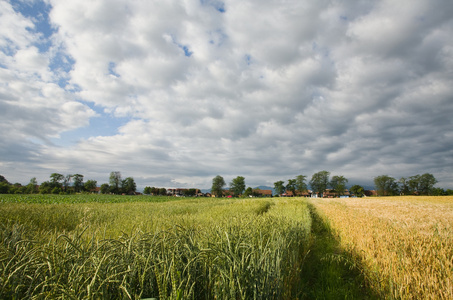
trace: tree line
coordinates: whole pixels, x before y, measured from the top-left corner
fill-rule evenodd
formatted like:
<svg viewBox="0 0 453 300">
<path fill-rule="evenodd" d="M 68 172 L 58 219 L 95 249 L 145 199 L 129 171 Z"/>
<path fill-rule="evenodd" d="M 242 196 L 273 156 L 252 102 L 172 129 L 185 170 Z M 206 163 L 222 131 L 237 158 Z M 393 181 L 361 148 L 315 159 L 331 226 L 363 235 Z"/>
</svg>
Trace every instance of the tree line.
<svg viewBox="0 0 453 300">
<path fill-rule="evenodd" d="M 326 171 L 320 171 L 312 176 L 311 180 L 308 183 L 316 194 L 317 193 L 322 196 L 325 191 L 330 187 L 332 192 L 342 195 L 345 193 L 348 180 L 343 176 L 334 176 L 330 179 L 330 172 Z M 274 183 L 274 189 L 277 196 L 282 195 L 288 191 L 292 193 L 292 195 L 297 196 L 304 195 L 308 190 L 307 179 L 307 175 L 299 175 L 293 179 L 289 179 L 285 185 L 285 181 L 281 180 Z M 238 176 L 231 181 L 229 185 L 229 189 L 234 196 L 244 195 L 245 196 L 253 195 L 254 191 L 250 186 L 246 190 L 245 178 L 242 176 Z M 218 175 L 213 178 L 211 190 L 212 194 L 218 197 L 222 196 L 226 183 L 223 177 Z M 354 186 L 350 189 L 355 190 L 355 194 L 360 194 L 361 197 L 364 189 L 359 186 Z"/>
<path fill-rule="evenodd" d="M 281 180 L 274 182 L 274 189 L 277 196 L 282 195 L 286 192 L 290 192 L 294 196 L 308 195 L 308 185 L 313 190 L 311 191 L 321 197 L 328 191 L 330 195 L 342 196 L 348 191 L 347 187 L 348 179 L 341 175 L 337 175 L 330 177 L 330 172 L 323 170 L 312 175 L 311 179 L 307 183 L 308 177 L 305 175 L 299 175 L 292 179 L 285 181 Z M 453 195 L 453 190 L 449 189 L 435 188 L 434 185 L 438 182 L 432 174 L 426 173 L 425 174 L 411 176 L 407 178 L 403 177 L 397 180 L 387 175 L 375 176 L 374 181 L 376 188 L 376 194 L 380 196 L 403 195 Z M 239 176 L 230 181 L 229 189 L 235 197 L 241 195 L 247 196 L 253 194 L 253 189 L 249 187 L 246 190 L 245 177 Z M 213 178 L 211 190 L 212 194 L 218 197 L 222 197 L 226 182 L 222 176 L 218 175 Z M 358 197 L 362 197 L 365 193 L 365 189 L 360 185 L 356 184 L 349 187 L 349 192 Z"/>
<path fill-rule="evenodd" d="M 343 176 L 333 176 L 331 180 L 329 178 L 331 172 L 321 171 L 312 176 L 312 178 L 309 183 L 311 187 L 316 193 L 323 194 L 328 187 L 332 187 L 332 189 L 341 195 L 346 191 L 346 183 L 349 181 Z M 274 183 L 274 189 L 277 195 L 281 195 L 288 191 L 290 191 L 294 196 L 301 195 L 309 190 L 306 181 L 308 176 L 304 175 L 299 175 L 293 179 L 289 179 L 287 183 L 281 180 Z M 232 180 L 229 185 L 229 191 L 231 191 L 234 196 L 244 195 L 245 196 L 252 195 L 254 192 L 250 186 L 246 190 L 245 178 L 242 176 L 238 176 Z M 218 174 L 212 181 L 211 193 L 218 197 L 223 195 L 226 183 L 223 177 Z"/>
<path fill-rule="evenodd" d="M 41 193 L 46 194 L 65 194 L 98 191 L 96 180 L 88 180 L 84 183 L 84 176 L 80 174 L 71 174 L 65 175 L 58 173 L 52 173 L 49 180 L 38 185 L 36 178 L 32 178 L 28 184 L 24 186 L 18 183 L 12 184 L 8 182 L 4 176 L 0 175 L 0 193 L 23 194 Z M 381 175 L 374 178 L 377 195 L 381 196 L 404 195 L 453 195 L 453 190 L 433 187 L 437 182 L 436 178 L 430 173 L 407 177 L 402 177 L 397 180 L 389 175 Z M 306 175 L 300 175 L 286 181 L 281 180 L 274 182 L 274 190 L 278 196 L 290 191 L 293 196 L 306 195 L 309 185 L 313 192 L 321 196 L 329 189 L 329 193 L 339 196 L 343 195 L 347 190 L 348 179 L 341 175 L 330 176 L 330 171 L 320 171 L 312 175 L 309 182 Z M 136 184 L 132 176 L 122 179 L 120 171 L 112 171 L 109 177 L 109 183 L 105 183 L 100 186 L 99 192 L 105 194 L 134 194 L 136 190 Z M 229 183 L 229 193 L 233 196 L 258 196 L 257 192 L 250 187 L 246 188 L 244 176 L 238 176 Z M 218 197 L 223 196 L 226 183 L 222 176 L 218 175 L 212 179 L 211 193 Z M 167 195 L 167 189 L 146 186 L 144 192 L 145 194 L 160 195 Z M 350 192 L 359 197 L 363 196 L 365 191 L 361 185 L 353 185 L 349 188 Z M 188 189 L 184 191 L 184 196 L 194 196 L 197 189 Z"/>
<path fill-rule="evenodd" d="M 311 188 L 312 192 L 322 197 L 327 190 L 331 195 L 342 196 L 348 191 L 346 184 L 348 183 L 348 179 L 341 175 L 337 175 L 330 177 L 330 172 L 324 170 L 313 174 L 307 185 L 307 175 L 299 175 L 292 179 L 288 179 L 287 183 L 281 180 L 274 183 L 274 189 L 279 196 L 287 192 L 292 192 L 290 193 L 295 196 L 308 195 L 308 184 Z M 359 197 L 363 196 L 364 188 L 359 185 L 353 185 L 349 190 L 355 195 Z"/>
<path fill-rule="evenodd" d="M 39 186 L 35 176 L 32 178 L 28 184 L 24 186 L 19 183 L 10 184 L 4 176 L 0 175 L 0 194 L 32 194 L 36 193 L 47 194 L 66 194 L 86 192 L 90 193 L 97 192 L 97 180 L 88 180 L 84 183 L 84 175 L 80 174 L 71 174 L 65 175 L 58 173 L 52 173 L 50 176 L 50 180 L 42 182 Z M 100 192 L 106 194 L 134 194 L 136 191 L 136 184 L 133 178 L 129 177 L 122 179 L 120 172 L 116 171 L 110 173 L 109 179 L 109 183 L 105 183 L 100 186 Z"/>
<path fill-rule="evenodd" d="M 434 176 L 428 172 L 424 174 L 420 175 L 419 174 L 408 177 L 402 177 L 398 180 L 390 176 L 386 175 L 378 176 L 374 178 L 374 183 L 376 187 L 378 195 L 382 196 L 405 195 L 453 195 L 453 190 L 449 189 L 445 190 L 441 188 L 433 187 L 438 182 Z"/>
</svg>

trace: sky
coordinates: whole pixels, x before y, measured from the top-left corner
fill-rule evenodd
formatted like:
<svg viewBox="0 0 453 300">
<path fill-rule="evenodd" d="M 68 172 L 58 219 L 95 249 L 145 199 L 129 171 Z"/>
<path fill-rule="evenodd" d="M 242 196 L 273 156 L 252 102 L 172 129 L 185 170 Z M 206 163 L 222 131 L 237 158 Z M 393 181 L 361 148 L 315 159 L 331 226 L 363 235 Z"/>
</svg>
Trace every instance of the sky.
<svg viewBox="0 0 453 300">
<path fill-rule="evenodd" d="M 309 180 L 314 173 L 324 170 L 347 177 L 350 185 L 359 184 L 372 187 L 374 176 L 388 175 L 397 179 L 430 172 L 438 181 L 437 187 L 453 189 L 453 0 L 318 1 L 300 0 L 168 0 L 164 1 L 98 0 L 63 1 L 59 0 L 0 0 L 0 172 L 8 181 L 26 184 L 35 176 L 40 184 L 53 173 L 84 175 L 84 180 L 97 180 L 99 185 L 108 182 L 110 171 L 120 171 L 123 178 L 133 177 L 139 190 L 146 186 L 210 188 L 215 175 L 221 175 L 228 184 L 236 176 L 244 176 L 247 186 L 267 185 L 305 175 Z"/>
</svg>

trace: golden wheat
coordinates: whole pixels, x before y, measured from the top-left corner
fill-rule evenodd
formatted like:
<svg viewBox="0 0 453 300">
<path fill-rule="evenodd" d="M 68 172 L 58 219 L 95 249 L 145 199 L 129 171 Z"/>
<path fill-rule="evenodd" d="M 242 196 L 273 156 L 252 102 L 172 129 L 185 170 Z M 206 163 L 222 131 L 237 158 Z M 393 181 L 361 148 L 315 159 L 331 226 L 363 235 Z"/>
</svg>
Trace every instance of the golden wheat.
<svg viewBox="0 0 453 300">
<path fill-rule="evenodd" d="M 453 299 L 453 197 L 408 197 L 399 197 L 332 199 L 320 199 L 312 201 L 320 213 L 330 225 L 341 241 L 342 246 L 353 254 L 357 259 L 357 263 L 362 265 L 364 273 L 373 289 L 385 298 L 410 299 Z"/>
</svg>

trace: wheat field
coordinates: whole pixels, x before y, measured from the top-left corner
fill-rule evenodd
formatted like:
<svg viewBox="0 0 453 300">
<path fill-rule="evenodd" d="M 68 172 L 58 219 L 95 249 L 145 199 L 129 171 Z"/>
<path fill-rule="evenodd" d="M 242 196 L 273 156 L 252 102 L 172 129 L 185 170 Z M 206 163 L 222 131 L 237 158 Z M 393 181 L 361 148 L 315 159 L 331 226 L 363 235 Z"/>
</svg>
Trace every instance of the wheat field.
<svg viewBox="0 0 453 300">
<path fill-rule="evenodd" d="M 452 281 L 453 263 L 453 197 L 391 197 L 335 199 L 279 198 L 261 199 L 226 199 L 196 198 L 176 199 L 141 197 L 98 197 L 88 196 L 60 197 L 0 195 L 0 299 L 314 299 L 453 299 Z"/>
<path fill-rule="evenodd" d="M 296 299 L 302 297 L 301 276 L 304 260 L 308 251 L 308 241 L 311 229 L 311 219 L 306 203 L 296 199 L 186 199 L 178 201 L 153 202 L 98 203 L 94 202 L 73 204 L 74 198 L 52 198 L 51 204 L 36 204 L 33 198 L 27 204 L 19 201 L 3 201 L 0 206 L 0 299 L 144 299 L 148 298 L 169 299 Z"/>
<path fill-rule="evenodd" d="M 403 197 L 354 198 L 344 199 L 317 199 L 311 201 L 319 213 L 330 226 L 342 246 L 353 258 L 354 264 L 359 265 L 372 288 L 383 298 L 406 299 L 453 299 L 453 197 L 449 196 L 442 197 L 407 196 Z"/>
</svg>

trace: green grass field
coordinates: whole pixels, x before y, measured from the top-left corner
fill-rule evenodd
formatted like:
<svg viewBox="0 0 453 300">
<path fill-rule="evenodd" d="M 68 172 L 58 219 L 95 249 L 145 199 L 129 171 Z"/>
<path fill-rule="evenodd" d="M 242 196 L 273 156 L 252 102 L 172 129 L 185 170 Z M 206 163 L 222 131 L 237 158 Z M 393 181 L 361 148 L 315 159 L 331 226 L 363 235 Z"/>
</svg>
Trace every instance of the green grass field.
<svg viewBox="0 0 453 300">
<path fill-rule="evenodd" d="M 366 284 L 355 267 L 325 260 L 329 255 L 341 251 L 333 236 L 312 207 L 302 198 L 232 199 L 198 198 L 178 198 L 139 196 L 75 195 L 66 196 L 52 195 L 0 195 L 0 299 L 144 299 L 148 298 L 165 299 L 341 299 L 372 298 L 373 293 L 366 289 Z"/>
</svg>

